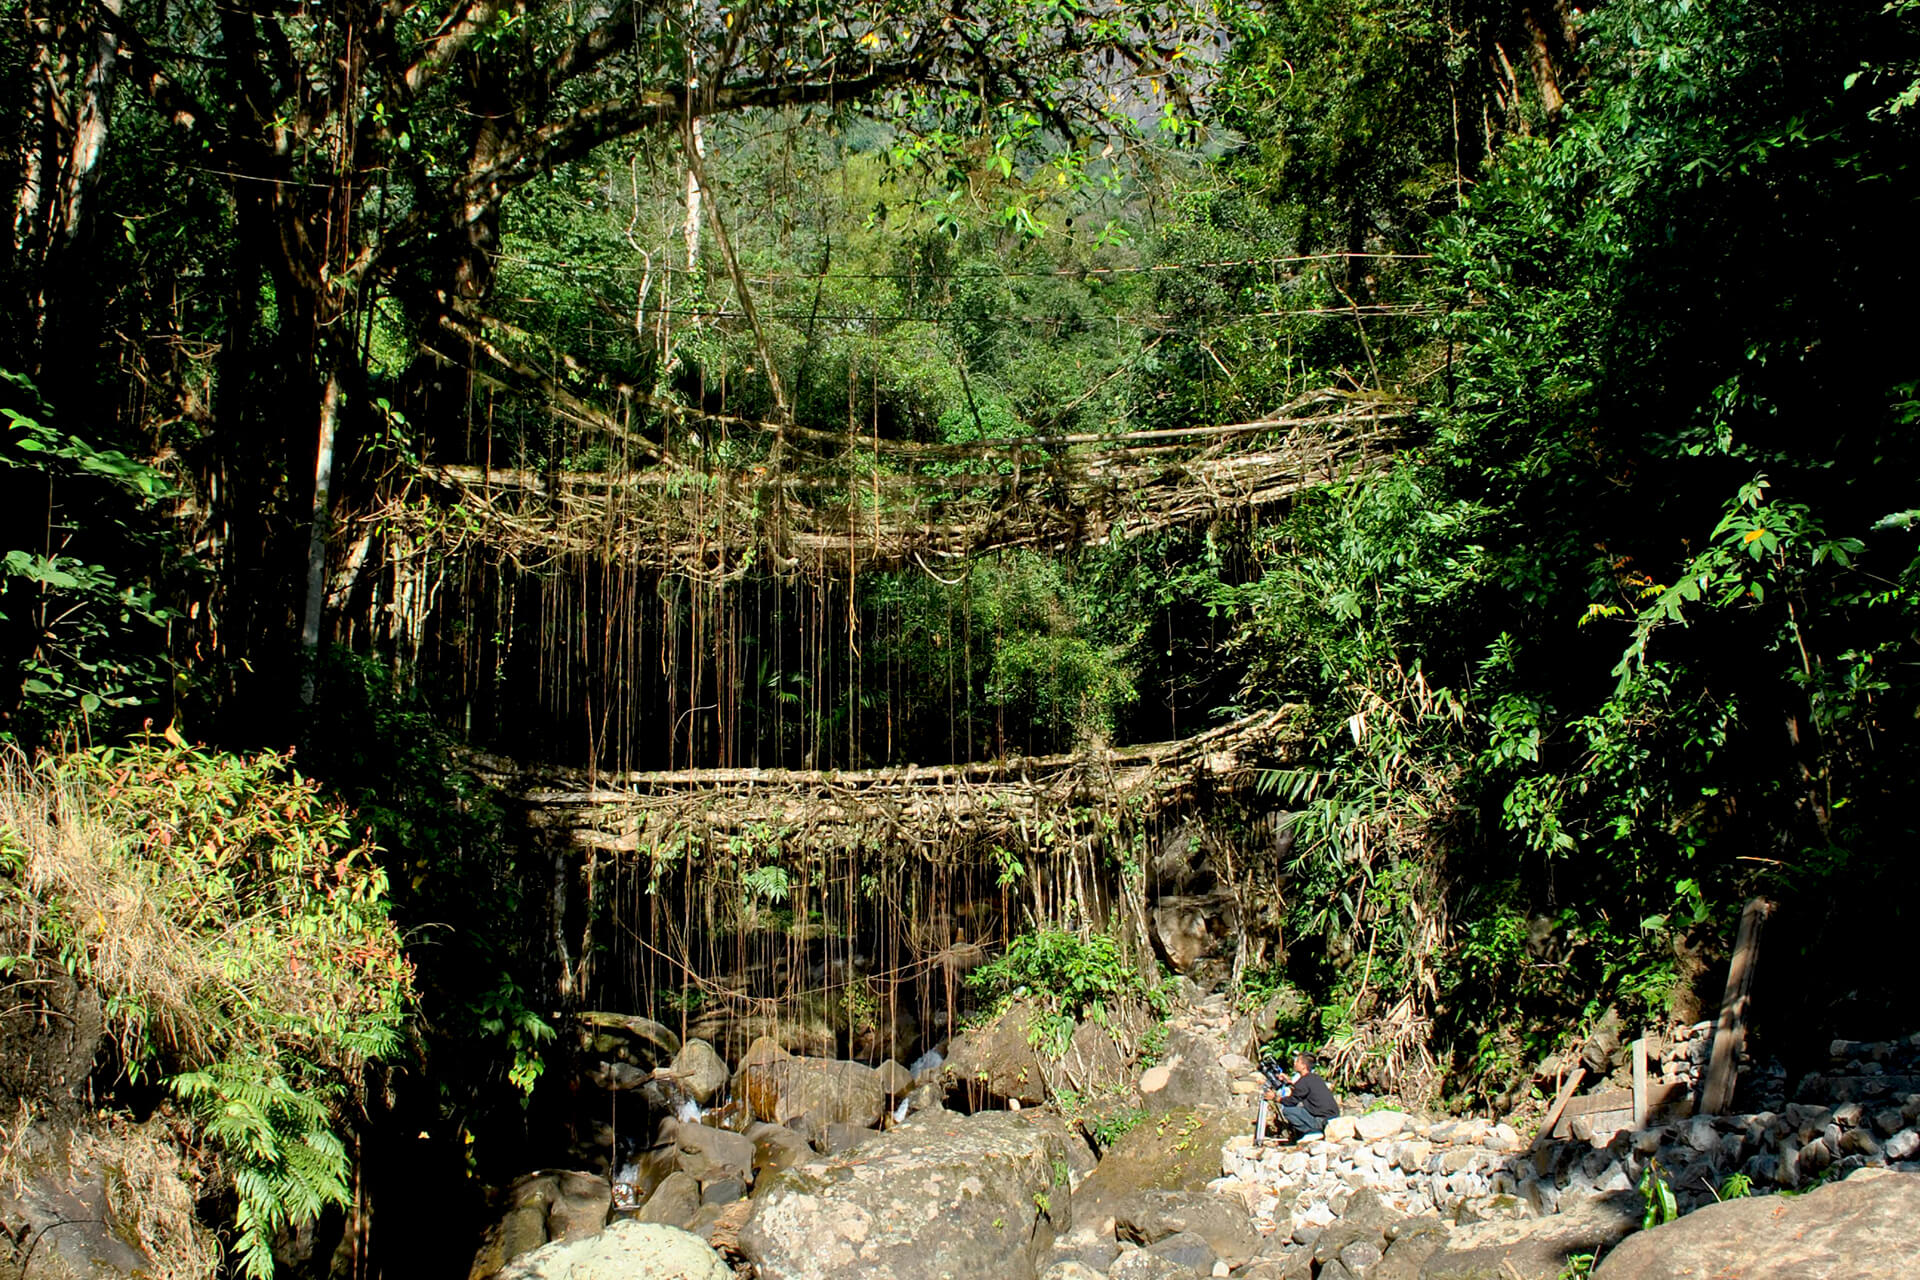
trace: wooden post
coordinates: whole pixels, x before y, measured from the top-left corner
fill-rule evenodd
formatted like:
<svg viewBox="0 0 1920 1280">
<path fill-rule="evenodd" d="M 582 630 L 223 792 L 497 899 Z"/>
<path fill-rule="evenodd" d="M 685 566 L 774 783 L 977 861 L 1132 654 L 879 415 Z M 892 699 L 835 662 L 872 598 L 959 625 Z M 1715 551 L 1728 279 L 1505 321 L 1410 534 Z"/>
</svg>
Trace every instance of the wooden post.
<svg viewBox="0 0 1920 1280">
<path fill-rule="evenodd" d="M 1757 897 L 1746 905 L 1740 921 L 1723 1004 L 1716 1029 L 1700 1107 L 1701 1115 L 1719 1115 L 1731 1103 L 1737 1075 L 1737 1058 L 1745 1040 L 1748 1006 L 1762 927 L 1773 909 L 1773 903 Z"/>
<path fill-rule="evenodd" d="M 1632 1042 L 1632 1051 L 1633 1126 L 1635 1130 L 1647 1129 L 1649 1120 L 1648 1081 L 1648 1053 L 1646 1039 L 1642 1037 Z"/>
<path fill-rule="evenodd" d="M 1534 1146 L 1538 1147 L 1549 1139 L 1577 1089 L 1586 1076 L 1586 1067 L 1577 1064 L 1564 1081 L 1555 1100 L 1536 1135 Z"/>
</svg>

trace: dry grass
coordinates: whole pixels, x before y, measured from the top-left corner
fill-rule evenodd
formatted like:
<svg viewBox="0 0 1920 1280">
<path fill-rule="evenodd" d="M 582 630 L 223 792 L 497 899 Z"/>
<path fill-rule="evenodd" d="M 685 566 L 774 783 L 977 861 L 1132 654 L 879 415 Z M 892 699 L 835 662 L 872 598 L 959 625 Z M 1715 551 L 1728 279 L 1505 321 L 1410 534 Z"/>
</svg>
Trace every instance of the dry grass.
<svg viewBox="0 0 1920 1280">
<path fill-rule="evenodd" d="M 118 1016 L 110 1020 L 124 1061 L 137 1062 L 148 1036 L 198 1058 L 210 1052 L 211 1029 L 195 995 L 221 977 L 204 939 L 183 931 L 162 904 L 162 894 L 178 894 L 185 886 L 159 884 L 150 870 L 120 853 L 126 837 L 97 815 L 83 787 L 70 777 L 34 768 L 15 750 L 0 765 L 0 824 L 19 844 L 25 892 L 18 948 L 22 957 L 70 966 L 83 949 L 86 972 Z"/>
<path fill-rule="evenodd" d="M 0 1188 L 5 1188 L 16 1198 L 24 1192 L 25 1186 L 27 1145 L 35 1116 L 32 1106 L 26 1098 L 17 1098 L 15 1114 L 8 1120 L 0 1122 Z"/>
<path fill-rule="evenodd" d="M 1405 996 L 1382 1016 L 1361 1020 L 1324 1047 L 1325 1068 L 1336 1078 L 1348 1083 L 1369 1085 L 1382 1092 L 1393 1094 L 1416 1106 L 1430 1101 L 1437 1089 L 1440 1075 L 1430 1049 L 1433 1027 L 1431 1019 L 1418 1013 L 1412 995 Z"/>
<path fill-rule="evenodd" d="M 134 1235 L 152 1263 L 146 1274 L 154 1280 L 207 1280 L 215 1274 L 221 1256 L 217 1240 L 197 1220 L 193 1195 L 180 1148 L 142 1129 L 131 1128 L 77 1138 L 68 1157 L 75 1170 L 97 1171 L 104 1177 L 110 1211 L 122 1230 Z"/>
</svg>

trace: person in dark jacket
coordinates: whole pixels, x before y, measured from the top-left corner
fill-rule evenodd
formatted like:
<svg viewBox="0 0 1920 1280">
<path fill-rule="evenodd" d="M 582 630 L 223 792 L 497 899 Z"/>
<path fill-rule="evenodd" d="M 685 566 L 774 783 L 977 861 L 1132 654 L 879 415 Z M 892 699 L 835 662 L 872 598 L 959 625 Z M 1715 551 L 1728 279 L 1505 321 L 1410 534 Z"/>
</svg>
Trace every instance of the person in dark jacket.
<svg viewBox="0 0 1920 1280">
<path fill-rule="evenodd" d="M 1327 1121 L 1339 1114 L 1339 1105 L 1325 1081 L 1314 1072 L 1315 1061 L 1312 1055 L 1304 1052 L 1296 1055 L 1293 1064 L 1296 1078 L 1277 1088 L 1267 1090 L 1263 1097 L 1278 1104 L 1280 1118 L 1288 1127 L 1296 1140 L 1323 1132 Z"/>
</svg>

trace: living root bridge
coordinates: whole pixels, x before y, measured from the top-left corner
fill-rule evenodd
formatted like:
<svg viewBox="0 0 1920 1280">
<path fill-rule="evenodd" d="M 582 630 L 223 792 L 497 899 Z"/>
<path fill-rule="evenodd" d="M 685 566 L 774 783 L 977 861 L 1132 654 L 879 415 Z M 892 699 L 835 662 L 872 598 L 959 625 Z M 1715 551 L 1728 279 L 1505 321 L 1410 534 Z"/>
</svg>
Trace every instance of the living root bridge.
<svg viewBox="0 0 1920 1280">
<path fill-rule="evenodd" d="M 1299 707 L 1256 714 L 1188 739 L 1059 755 L 932 767 L 905 766 L 857 771 L 721 769 L 590 774 L 579 770 L 528 770 L 494 758 L 482 763 L 529 808 L 531 824 L 582 848 L 623 853 L 680 848 L 687 840 L 753 834 L 768 842 L 859 846 L 934 855 L 965 845 L 990 842 L 1021 850 L 1040 842 L 1042 824 L 1103 813 L 1145 821 L 1208 796 L 1246 791 L 1259 768 L 1291 759 L 1301 740 Z"/>
<path fill-rule="evenodd" d="M 1283 503 L 1302 490 L 1389 462 L 1414 408 L 1405 400 L 1322 390 L 1261 421 L 1101 435 L 1057 435 L 985 440 L 962 445 L 920 444 L 788 427 L 783 435 L 790 457 L 734 471 L 712 471 L 649 448 L 654 465 L 632 470 L 562 471 L 439 466 L 423 469 L 414 487 L 365 519 L 447 553 L 474 544 L 530 565 L 578 554 L 703 577 L 735 575 L 757 561 L 788 571 L 843 574 L 867 565 L 936 564 L 1014 547 L 1045 550 L 1092 545 Z M 740 418 L 719 425 L 749 439 L 769 428 Z"/>
</svg>

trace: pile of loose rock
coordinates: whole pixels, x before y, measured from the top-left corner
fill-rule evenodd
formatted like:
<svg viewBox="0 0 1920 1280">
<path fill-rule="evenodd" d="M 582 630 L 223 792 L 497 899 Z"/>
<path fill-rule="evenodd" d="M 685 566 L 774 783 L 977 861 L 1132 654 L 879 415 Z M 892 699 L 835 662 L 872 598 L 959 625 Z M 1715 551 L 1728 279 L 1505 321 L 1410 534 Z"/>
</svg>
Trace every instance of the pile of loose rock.
<svg viewBox="0 0 1920 1280">
<path fill-rule="evenodd" d="M 1920 1033 L 1905 1040 L 1870 1042 L 1835 1040 L 1830 1044 L 1828 1068 L 1802 1076 L 1795 1093 L 1797 1101 L 1857 1102 L 1878 1111 L 1902 1098 L 1920 1092 Z"/>
</svg>

